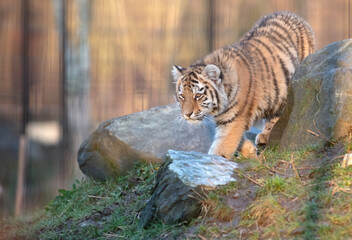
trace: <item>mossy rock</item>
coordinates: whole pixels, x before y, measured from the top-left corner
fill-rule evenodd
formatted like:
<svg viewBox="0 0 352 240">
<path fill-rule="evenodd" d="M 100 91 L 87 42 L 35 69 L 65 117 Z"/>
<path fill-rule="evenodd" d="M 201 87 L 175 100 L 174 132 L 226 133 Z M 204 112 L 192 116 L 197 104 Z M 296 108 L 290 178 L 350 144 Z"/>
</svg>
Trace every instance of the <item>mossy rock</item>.
<svg viewBox="0 0 352 240">
<path fill-rule="evenodd" d="M 328 142 L 337 141 L 349 135 L 352 131 L 352 39 L 348 39 L 343 41 L 334 43 L 307 57 L 298 68 L 293 77 L 292 82 L 289 88 L 288 103 L 284 113 L 273 129 L 272 134 L 269 140 L 269 145 L 279 145 L 280 149 L 297 149 L 311 145 L 323 146 Z"/>
</svg>

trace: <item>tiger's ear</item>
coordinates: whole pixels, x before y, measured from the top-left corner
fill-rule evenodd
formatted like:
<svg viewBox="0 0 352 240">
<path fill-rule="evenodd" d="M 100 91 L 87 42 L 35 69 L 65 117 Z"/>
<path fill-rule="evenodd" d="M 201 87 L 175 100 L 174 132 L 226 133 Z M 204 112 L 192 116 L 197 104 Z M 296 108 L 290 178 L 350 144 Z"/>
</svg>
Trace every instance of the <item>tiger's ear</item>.
<svg viewBox="0 0 352 240">
<path fill-rule="evenodd" d="M 183 73 L 182 73 L 185 69 L 179 66 L 175 65 L 174 65 L 172 70 L 171 71 L 172 74 L 174 78 L 174 81 L 178 81 L 176 80 L 181 76 L 182 76 Z"/>
<path fill-rule="evenodd" d="M 210 64 L 206 66 L 203 71 L 202 74 L 211 80 L 215 82 L 216 85 L 219 85 L 221 82 L 221 77 L 220 79 L 221 74 L 221 70 L 216 65 Z"/>
</svg>

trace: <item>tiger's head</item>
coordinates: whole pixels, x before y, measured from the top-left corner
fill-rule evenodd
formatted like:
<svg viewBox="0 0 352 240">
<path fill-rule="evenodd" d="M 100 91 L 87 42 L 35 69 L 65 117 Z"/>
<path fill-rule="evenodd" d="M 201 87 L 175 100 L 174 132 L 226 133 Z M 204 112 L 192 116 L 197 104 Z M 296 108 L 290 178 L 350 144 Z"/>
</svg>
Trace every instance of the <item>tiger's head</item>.
<svg viewBox="0 0 352 240">
<path fill-rule="evenodd" d="M 182 68 L 178 66 L 174 66 L 172 72 L 176 85 L 175 99 L 180 103 L 182 117 L 190 123 L 196 123 L 202 120 L 207 115 L 215 115 L 223 110 L 226 99 L 226 94 L 224 94 L 224 88 L 222 84 L 222 74 L 220 69 L 216 65 L 210 64 L 206 66 L 198 66 L 186 68 Z"/>
</svg>

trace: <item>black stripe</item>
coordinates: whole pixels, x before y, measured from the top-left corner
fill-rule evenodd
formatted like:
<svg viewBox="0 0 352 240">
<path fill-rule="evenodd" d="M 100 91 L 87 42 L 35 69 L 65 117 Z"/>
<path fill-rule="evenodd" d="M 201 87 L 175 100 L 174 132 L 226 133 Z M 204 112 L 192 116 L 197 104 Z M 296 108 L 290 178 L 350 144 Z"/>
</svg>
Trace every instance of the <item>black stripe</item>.
<svg viewBox="0 0 352 240">
<path fill-rule="evenodd" d="M 265 43 L 259 39 L 252 39 L 255 41 L 263 46 L 264 46 L 264 47 L 270 54 L 270 55 L 274 61 L 276 58 L 269 46 Z M 269 91 L 268 102 L 269 106 L 271 106 L 272 105 L 272 101 L 270 91 L 269 89 Z M 271 89 L 271 83 L 270 78 L 269 76 L 268 88 Z M 269 67 L 270 66 L 266 66 L 268 67 L 267 72 L 269 74 L 270 74 Z"/>
<path fill-rule="evenodd" d="M 263 53 L 258 47 L 251 43 L 250 44 L 254 49 L 255 47 L 256 53 L 257 51 L 259 55 L 262 59 L 264 64 L 267 71 L 268 73 L 269 71 L 269 69 L 268 62 L 267 62 L 265 57 Z"/>
<path fill-rule="evenodd" d="M 314 41 L 311 34 L 310 35 L 310 31 L 309 33 L 307 29 L 308 34 L 307 32 L 308 35 L 307 36 L 309 46 L 309 50 L 308 54 L 312 54 L 314 51 L 314 45 L 313 41 Z"/>
<path fill-rule="evenodd" d="M 305 31 L 305 35 L 307 39 L 308 45 L 309 45 L 308 54 L 311 54 L 313 51 L 314 45 L 312 36 L 313 32 L 312 34 L 312 29 L 309 28 L 309 25 L 305 24 L 303 24 L 303 27 Z"/>
<path fill-rule="evenodd" d="M 257 108 L 257 112 L 259 112 L 263 113 L 264 111 L 264 109 L 260 106 L 258 104 Z M 265 100 L 267 100 L 266 98 Z"/>
<path fill-rule="evenodd" d="M 250 46 L 255 49 L 254 53 L 257 57 L 259 56 L 262 60 L 259 65 L 260 66 L 260 70 L 261 78 L 262 82 L 263 82 L 265 78 L 264 77 L 264 70 L 262 65 L 262 61 L 263 62 L 267 70 L 268 73 L 268 65 L 264 55 L 262 51 L 257 46 L 252 43 L 250 43 Z M 266 87 L 265 84 L 263 85 L 264 89 L 264 91 Z"/>
<path fill-rule="evenodd" d="M 295 49 L 295 45 L 291 37 L 291 35 L 289 31 L 278 24 L 276 25 L 275 26 L 281 29 L 285 32 L 287 36 L 283 38 L 285 39 L 282 40 L 288 40 L 286 39 L 290 40 L 291 44 L 292 44 L 292 48 Z M 285 48 L 287 52 L 290 56 L 291 60 L 294 65 L 296 65 L 299 63 L 296 61 L 296 57 L 294 57 L 289 49 L 289 46 L 285 44 L 286 42 L 287 41 L 282 41 L 281 43 L 284 48 Z M 298 53 L 297 51 L 297 55 L 298 57 Z M 274 34 L 276 32 L 275 30 Z"/>
<path fill-rule="evenodd" d="M 271 72 L 274 83 L 275 89 L 275 94 L 276 92 L 274 103 L 276 104 L 278 101 L 279 94 L 280 94 L 277 81 L 275 73 L 273 69 L 274 68 L 271 68 Z"/>
<path fill-rule="evenodd" d="M 214 88 L 215 96 L 217 101 L 218 107 L 220 105 L 220 101 L 217 90 L 215 89 Z"/>
<path fill-rule="evenodd" d="M 306 39 L 308 46 L 307 52 L 304 57 L 308 56 L 310 53 L 310 45 L 311 45 L 310 43 L 308 30 L 306 26 L 302 24 L 303 25 L 302 27 L 305 33 L 303 37 Z"/>
<path fill-rule="evenodd" d="M 285 45 L 285 38 L 281 38 L 284 36 L 275 31 L 271 31 L 274 33 L 279 34 L 278 36 L 284 41 L 281 41 L 272 35 L 270 37 L 275 41 L 271 41 L 273 45 L 274 45 L 282 52 L 286 52 L 288 54 L 293 65 L 295 66 L 296 64 L 295 58 L 289 49 L 287 45 Z M 278 43 L 275 43 L 276 42 Z"/>
<path fill-rule="evenodd" d="M 239 84 L 237 90 L 235 93 L 235 95 L 227 105 L 228 106 L 226 110 L 222 112 L 215 116 L 216 117 L 220 116 L 226 113 L 233 108 L 238 104 L 238 101 L 236 101 L 236 98 L 240 88 Z"/>
<path fill-rule="evenodd" d="M 272 58 L 274 58 L 275 57 L 272 51 L 268 45 L 260 40 L 260 39 L 255 38 L 252 40 L 257 42 L 266 48 L 266 50 L 270 53 Z"/>
<path fill-rule="evenodd" d="M 292 34 L 285 28 L 276 21 L 273 21 L 272 24 L 274 26 L 278 28 L 279 28 L 286 33 L 286 37 L 285 38 L 289 40 L 294 48 L 295 45 L 292 38 L 291 37 Z M 285 23 L 288 24 L 290 23 Z"/>
<path fill-rule="evenodd" d="M 264 112 L 263 117 L 266 118 L 270 118 L 274 116 L 275 114 L 274 115 L 274 110 L 270 107 L 264 110 Z"/>
<path fill-rule="evenodd" d="M 310 48 L 309 54 L 313 53 L 315 50 L 314 36 L 314 32 L 312 32 L 312 29 L 307 26 L 306 25 L 307 31 L 307 37 L 309 40 L 308 39 Z"/>
<path fill-rule="evenodd" d="M 269 37 L 272 37 L 272 34 L 274 34 L 278 36 L 278 37 L 284 41 L 288 40 L 287 39 L 287 38 L 277 31 L 273 29 L 272 30 L 271 28 Z M 281 43 L 283 41 L 277 41 Z"/>
<path fill-rule="evenodd" d="M 291 75 L 289 71 L 286 67 L 284 62 L 279 56 L 278 59 L 279 57 L 279 62 L 281 66 L 281 68 L 285 76 L 286 84 L 287 87 L 289 84 L 290 78 L 291 76 L 289 75 Z"/>
<path fill-rule="evenodd" d="M 228 105 L 228 108 L 224 111 L 214 117 L 220 117 L 220 116 L 225 114 L 230 110 L 237 106 L 238 102 L 239 101 L 233 101 L 231 105 Z"/>
<path fill-rule="evenodd" d="M 253 59 L 248 55 L 245 55 L 247 58 L 249 62 L 248 64 L 246 61 L 244 62 L 246 65 L 248 69 L 250 78 L 250 82 L 247 94 L 246 103 L 245 101 L 245 106 L 247 106 L 248 98 L 250 92 L 252 87 L 253 81 L 253 74 L 251 70 L 251 67 L 249 66 L 254 65 Z"/>
<path fill-rule="evenodd" d="M 233 88 L 232 90 L 232 85 L 229 85 L 229 89 L 227 93 L 227 94 L 228 99 L 231 95 L 232 93 Z M 225 85 L 224 84 L 224 86 L 225 86 Z"/>
<path fill-rule="evenodd" d="M 299 34 L 299 43 L 298 47 L 300 55 L 300 60 L 304 59 L 303 58 L 304 52 L 302 46 L 303 48 L 303 44 L 302 33 L 303 35 L 301 28 L 302 27 L 298 25 L 296 29 L 298 30 Z"/>
<path fill-rule="evenodd" d="M 264 54 L 263 53 L 257 46 L 250 42 L 249 45 L 253 48 L 254 48 L 257 53 L 256 52 L 256 56 L 260 56 L 263 60 L 264 58 Z"/>
<path fill-rule="evenodd" d="M 293 32 L 296 37 L 296 41 L 295 45 L 294 45 L 297 52 L 299 58 L 300 58 L 299 53 L 300 39 L 299 35 L 300 36 L 298 32 L 297 31 L 298 27 L 297 23 L 293 23 L 289 25 L 291 26 L 290 30 L 293 31 Z"/>
<path fill-rule="evenodd" d="M 270 81 L 271 83 L 270 75 L 270 71 L 268 63 L 265 58 L 263 52 L 256 46 L 252 44 L 252 46 L 258 53 L 262 59 L 263 62 L 266 69 L 267 77 L 268 82 L 265 82 L 264 73 L 263 69 L 262 68 L 261 74 L 263 85 L 264 94 L 266 99 L 269 99 L 269 105 L 273 104 L 272 103 L 270 96 L 270 88 L 271 86 Z M 268 87 L 269 87 L 269 94 L 267 88 Z M 269 95 L 269 98 L 267 98 L 268 96 L 266 95 Z M 268 84 L 268 86 L 266 85 Z"/>
<path fill-rule="evenodd" d="M 189 80 L 194 83 L 199 84 L 199 81 L 192 79 Z"/>
<path fill-rule="evenodd" d="M 219 125 L 225 125 L 232 122 L 237 118 L 238 114 L 235 114 L 231 119 L 224 121 L 221 120 L 216 122 L 218 126 Z"/>
<path fill-rule="evenodd" d="M 246 117 L 247 115 L 247 118 L 251 119 L 251 117 L 253 113 L 252 111 L 254 106 L 252 103 L 250 106 L 249 104 L 249 108 L 247 112 L 247 113 Z"/>
<path fill-rule="evenodd" d="M 212 91 L 210 90 L 209 90 L 212 100 L 213 102 L 214 100 L 214 96 Z"/>
<path fill-rule="evenodd" d="M 278 37 L 284 41 L 288 40 L 287 39 L 286 37 L 279 32 L 273 29 L 267 29 L 267 28 L 262 32 L 263 34 L 259 36 L 262 37 L 266 37 L 270 39 L 272 36 L 273 38 L 273 34 L 277 35 Z M 277 39 L 276 40 L 277 42 L 281 43 L 283 42 Z"/>
<path fill-rule="evenodd" d="M 247 58 L 245 58 L 242 56 L 243 52 L 239 52 L 239 57 L 241 57 L 241 58 L 246 66 L 247 66 L 248 72 L 249 70 L 250 81 L 247 93 L 247 97 L 242 108 L 240 108 L 240 111 L 236 114 L 238 115 L 242 114 L 242 113 L 247 106 L 248 100 L 249 97 L 248 97 L 252 87 L 253 81 L 253 74 L 251 70 L 250 63 L 253 65 L 253 61 L 251 57 L 247 55 L 243 55 Z"/>
<path fill-rule="evenodd" d="M 189 77 L 197 78 L 197 76 L 194 72 L 190 72 L 189 75 Z"/>
</svg>

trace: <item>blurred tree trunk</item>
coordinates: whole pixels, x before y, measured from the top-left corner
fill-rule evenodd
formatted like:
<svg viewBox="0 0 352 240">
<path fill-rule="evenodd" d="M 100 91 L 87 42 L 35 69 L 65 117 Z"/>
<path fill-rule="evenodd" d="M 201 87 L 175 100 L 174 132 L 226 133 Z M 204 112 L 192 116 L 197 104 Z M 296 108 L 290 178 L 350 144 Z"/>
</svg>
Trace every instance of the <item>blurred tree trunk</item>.
<svg viewBox="0 0 352 240">
<path fill-rule="evenodd" d="M 91 129 L 90 102 L 89 94 L 90 84 L 90 62 L 89 41 L 88 37 L 89 33 L 90 17 L 90 12 L 91 0 L 54 0 L 58 26 L 62 42 L 62 64 L 61 68 L 62 72 L 63 112 L 63 140 L 65 153 L 64 154 L 64 165 L 63 173 L 74 174 L 77 169 L 76 159 L 78 147 L 87 136 Z"/>
<path fill-rule="evenodd" d="M 207 35 L 208 41 L 208 51 L 211 52 L 214 50 L 214 38 L 216 38 L 216 36 L 214 36 L 215 32 L 214 26 L 217 25 L 213 22 L 216 20 L 216 2 L 213 0 L 208 0 L 208 21 L 208 37 Z"/>
</svg>

